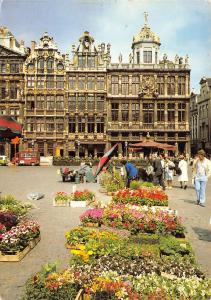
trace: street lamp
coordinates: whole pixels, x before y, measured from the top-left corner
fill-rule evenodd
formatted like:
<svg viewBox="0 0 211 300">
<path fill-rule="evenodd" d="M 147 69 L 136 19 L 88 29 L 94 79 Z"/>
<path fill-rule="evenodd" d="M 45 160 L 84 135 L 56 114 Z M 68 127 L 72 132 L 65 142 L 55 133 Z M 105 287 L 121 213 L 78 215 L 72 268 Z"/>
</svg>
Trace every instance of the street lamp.
<svg viewBox="0 0 211 300">
<path fill-rule="evenodd" d="M 128 143 L 129 142 L 125 141 L 125 145 L 126 157 L 127 159 L 127 151 Z"/>
</svg>

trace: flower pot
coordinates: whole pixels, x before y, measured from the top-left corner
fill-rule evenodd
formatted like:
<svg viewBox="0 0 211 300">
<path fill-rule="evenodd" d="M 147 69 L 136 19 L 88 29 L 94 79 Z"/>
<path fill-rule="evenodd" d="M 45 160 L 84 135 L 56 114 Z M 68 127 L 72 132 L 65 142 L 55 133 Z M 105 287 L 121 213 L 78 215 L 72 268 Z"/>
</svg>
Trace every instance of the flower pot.
<svg viewBox="0 0 211 300">
<path fill-rule="evenodd" d="M 70 201 L 69 200 L 64 202 L 55 201 L 55 197 L 54 196 L 53 202 L 53 206 L 58 207 L 69 207 L 70 205 Z"/>
<path fill-rule="evenodd" d="M 85 209 L 86 205 L 86 201 L 76 201 L 72 200 L 71 202 L 70 200 L 70 206 L 73 208 L 80 208 L 84 207 Z"/>
</svg>

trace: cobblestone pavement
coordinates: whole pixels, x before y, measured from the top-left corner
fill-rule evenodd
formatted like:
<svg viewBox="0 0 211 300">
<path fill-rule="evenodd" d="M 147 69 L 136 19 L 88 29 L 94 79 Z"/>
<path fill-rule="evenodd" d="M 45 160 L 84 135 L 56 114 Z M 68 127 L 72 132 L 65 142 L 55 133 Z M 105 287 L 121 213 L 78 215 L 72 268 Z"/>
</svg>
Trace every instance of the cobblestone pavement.
<svg viewBox="0 0 211 300">
<path fill-rule="evenodd" d="M 79 224 L 79 216 L 85 209 L 80 208 L 54 207 L 52 205 L 54 193 L 59 191 L 72 192 L 72 183 L 62 183 L 60 177 L 56 172 L 59 167 L 0 167 L 0 191 L 4 194 L 11 194 L 20 200 L 27 201 L 27 194 L 31 192 L 40 192 L 46 194 L 43 199 L 36 201 L 29 201 L 36 205 L 38 209 L 33 209 L 30 213 L 31 217 L 38 221 L 41 227 L 41 240 L 38 244 L 21 262 L 11 263 L 8 262 L 0 263 L 0 300 L 16 300 L 20 299 L 25 281 L 34 273 L 40 270 L 41 265 L 50 262 L 59 261 L 62 268 L 68 265 L 69 255 L 68 251 L 65 247 L 65 232 L 71 228 Z M 210 257 L 211 249 L 211 226 L 210 222 L 211 214 L 211 181 L 209 181 L 207 191 L 207 200 L 205 208 L 195 205 L 195 191 L 191 186 L 186 190 L 180 189 L 176 181 L 173 190 L 167 191 L 170 199 L 170 207 L 177 210 L 188 230 L 187 236 L 196 252 L 199 263 L 211 278 L 211 261 Z M 95 191 L 98 200 L 108 201 L 109 197 L 99 193 L 99 184 L 78 184 L 79 191 L 85 188 Z"/>
</svg>

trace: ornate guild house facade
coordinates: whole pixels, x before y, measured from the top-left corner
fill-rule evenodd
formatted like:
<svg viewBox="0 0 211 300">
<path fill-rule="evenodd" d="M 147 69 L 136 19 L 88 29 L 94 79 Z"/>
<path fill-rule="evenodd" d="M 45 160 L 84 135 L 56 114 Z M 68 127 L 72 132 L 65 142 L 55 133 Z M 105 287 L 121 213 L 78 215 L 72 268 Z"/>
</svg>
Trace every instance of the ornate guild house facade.
<svg viewBox="0 0 211 300">
<path fill-rule="evenodd" d="M 184 59 L 176 54 L 174 62 L 169 60 L 166 54 L 160 59 L 160 38 L 152 32 L 148 24 L 147 15 L 145 13 L 145 24 L 139 33 L 133 38 L 132 49 L 128 63 L 123 62 L 122 54 L 119 55 L 118 63 L 111 63 L 110 44 L 102 43 L 96 47 L 93 37 L 86 31 L 79 40 L 79 45 L 72 45 L 72 55 L 71 60 L 68 54 L 62 55 L 53 39 L 46 32 L 37 43 L 32 41 L 31 48 L 25 49 L 23 41 L 19 44 L 7 28 L 2 27 L 0 33 L 0 115 L 14 115 L 23 125 L 23 136 L 19 149 L 25 149 L 32 147 L 37 148 L 42 155 L 54 155 L 59 152 L 61 156 L 100 156 L 107 149 L 115 143 L 119 143 L 119 153 L 125 153 L 125 146 L 129 143 L 142 141 L 148 135 L 156 141 L 176 145 L 179 153 L 190 152 L 189 115 L 190 91 L 190 72 L 187 55 Z M 10 150 L 5 143 L 5 153 Z"/>
</svg>

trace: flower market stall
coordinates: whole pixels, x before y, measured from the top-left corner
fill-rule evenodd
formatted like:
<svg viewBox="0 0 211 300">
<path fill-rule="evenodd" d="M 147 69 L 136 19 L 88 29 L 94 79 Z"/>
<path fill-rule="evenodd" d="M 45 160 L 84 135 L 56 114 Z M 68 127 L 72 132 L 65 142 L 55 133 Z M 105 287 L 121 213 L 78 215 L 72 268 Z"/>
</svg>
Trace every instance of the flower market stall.
<svg viewBox="0 0 211 300">
<path fill-rule="evenodd" d="M 32 249 L 36 246 L 40 239 L 40 229 L 38 223 L 26 218 L 27 211 L 33 207 L 29 204 L 18 201 L 11 196 L 0 196 L 0 261 L 19 261 Z"/>
<path fill-rule="evenodd" d="M 122 300 L 153 300 L 157 299 L 168 300 L 208 300 L 211 296 L 211 282 L 200 269 L 192 248 L 185 236 L 185 228 L 176 212 L 168 207 L 168 197 L 159 187 L 149 186 L 140 186 L 136 189 L 121 189 L 112 193 L 111 202 L 104 207 L 89 208 L 80 215 L 81 225 L 66 232 L 66 247 L 71 256 L 69 268 L 62 271 L 57 270 L 56 265 L 47 266 L 28 280 L 25 289 L 24 299 L 34 299 L 35 295 L 39 295 L 40 299 L 56 299 L 99 300 L 103 299 Z"/>
</svg>

